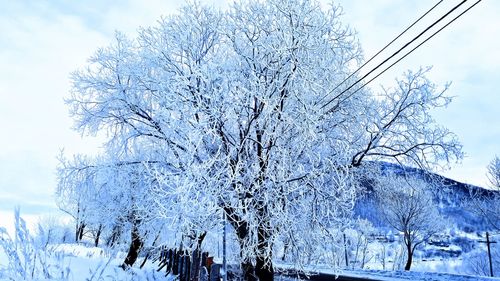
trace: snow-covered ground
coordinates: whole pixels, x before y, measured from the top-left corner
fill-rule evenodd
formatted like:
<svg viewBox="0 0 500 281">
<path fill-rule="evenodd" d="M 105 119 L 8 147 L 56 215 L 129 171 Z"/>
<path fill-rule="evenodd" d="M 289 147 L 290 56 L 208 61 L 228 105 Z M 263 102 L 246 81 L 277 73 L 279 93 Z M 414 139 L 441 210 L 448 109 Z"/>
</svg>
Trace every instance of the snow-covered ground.
<svg viewBox="0 0 500 281">
<path fill-rule="evenodd" d="M 54 223 L 53 218 L 25 215 L 18 221 L 19 227 L 15 230 L 15 215 L 11 212 L 2 212 L 0 224 L 0 281 L 13 280 L 48 280 L 71 281 L 118 280 L 170 280 L 161 273 L 157 273 L 153 265 L 147 263 L 143 269 L 133 269 L 125 271 L 119 266 L 124 262 L 125 253 L 106 249 L 88 246 L 84 244 L 66 243 L 50 243 L 50 239 L 44 239 L 48 234 L 38 227 L 38 222 L 42 221 L 45 225 Z M 66 219 L 58 217 L 58 223 Z M 52 227 L 53 232 L 57 229 Z M 56 236 L 52 231 L 52 236 Z"/>
<path fill-rule="evenodd" d="M 167 277 L 162 273 L 156 272 L 154 264 L 149 263 L 142 269 L 136 268 L 124 272 L 120 266 L 124 260 L 125 253 L 110 249 L 93 247 L 84 244 L 64 243 L 44 243 L 35 225 L 38 218 L 34 216 L 22 216 L 26 223 L 26 233 L 32 233 L 24 243 L 15 244 L 14 233 L 14 215 L 10 213 L 1 213 L 2 219 L 0 225 L 10 227 L 8 231 L 0 234 L 0 281 L 9 280 L 45 280 L 78 281 L 107 280 L 171 280 L 173 277 Z M 371 255 L 364 266 L 365 270 L 355 269 L 335 271 L 327 266 L 318 265 L 314 267 L 306 268 L 312 272 L 319 272 L 331 274 L 338 274 L 357 277 L 367 277 L 376 280 L 457 280 L 465 281 L 474 280 L 500 280 L 500 278 L 494 278 L 471 276 L 466 267 L 469 261 L 467 254 L 456 257 L 445 257 L 437 255 L 439 251 L 443 252 L 464 250 L 469 245 L 461 240 L 453 240 L 463 242 L 428 245 L 416 256 L 411 272 L 393 270 L 392 260 L 395 256 L 395 249 L 399 247 L 397 241 L 389 241 L 382 245 L 379 241 L 371 245 L 369 251 Z M 376 255 L 383 250 L 388 252 L 384 265 L 387 270 L 382 270 L 381 258 Z M 471 240 L 482 239 L 477 235 L 462 233 L 454 234 L 465 236 Z M 14 245 L 16 250 L 8 255 L 4 253 L 9 245 Z M 207 236 L 210 245 L 219 245 L 215 237 Z M 484 252 L 481 247 L 472 249 L 469 253 Z M 278 267 L 287 268 L 292 266 L 284 264 L 277 264 Z M 220 252 L 217 246 L 210 252 L 215 253 Z M 15 259 L 21 260 L 19 265 L 15 266 Z M 136 264 L 143 262 L 140 257 Z M 238 251 L 230 247 L 232 253 Z M 436 256 L 429 257 L 429 252 Z"/>
<path fill-rule="evenodd" d="M 172 280 L 171 276 L 167 277 L 162 273 L 155 272 L 155 265 L 149 263 L 142 269 L 135 268 L 126 272 L 121 269 L 120 265 L 123 261 L 124 253 L 115 253 L 104 249 L 77 244 L 59 244 L 57 245 L 51 245 L 46 249 L 46 254 L 49 258 L 47 267 L 52 276 L 51 279 L 40 276 L 35 276 L 36 278 L 27 280 L 60 280 L 77 281 L 100 280 Z M 434 280 L 438 281 L 451 280 L 467 281 L 478 280 L 500 280 L 500 278 L 494 278 L 473 276 L 452 274 L 429 272 L 411 271 L 412 272 L 398 271 L 368 270 L 350 270 L 336 271 L 325 268 L 315 268 L 315 270 L 323 273 L 338 274 L 348 276 L 370 278 L 374 280 L 388 280 L 392 281 L 401 280 Z M 0 280 L 21 280 L 5 272 L 8 261 L 4 254 L 0 259 Z M 293 278 L 285 278 L 289 281 Z"/>
<path fill-rule="evenodd" d="M 27 272 L 27 280 L 53 280 L 82 281 L 105 280 L 122 280 L 126 281 L 139 280 L 168 280 L 173 279 L 165 277 L 164 273 L 157 273 L 153 265 L 148 264 L 142 269 L 134 268 L 125 272 L 120 266 L 124 260 L 123 253 L 114 253 L 98 248 L 75 244 L 62 244 L 58 245 L 50 245 L 45 253 L 48 258 L 44 269 L 40 271 L 35 271 L 34 278 L 31 277 L 31 272 Z M 13 280 L 20 280 L 24 279 L 22 272 L 13 273 L 7 270 L 8 261 L 5 255 L 0 256 L 0 281 Z M 46 268 L 48 275 L 44 274 Z M 41 264 L 38 268 L 42 268 Z"/>
</svg>

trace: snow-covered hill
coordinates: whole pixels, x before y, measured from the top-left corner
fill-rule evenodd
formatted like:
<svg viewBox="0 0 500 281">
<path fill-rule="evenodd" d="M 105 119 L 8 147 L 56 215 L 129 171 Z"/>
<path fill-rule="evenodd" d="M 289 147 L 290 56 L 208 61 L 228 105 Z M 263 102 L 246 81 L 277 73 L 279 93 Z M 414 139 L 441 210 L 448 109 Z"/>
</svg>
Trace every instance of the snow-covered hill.
<svg viewBox="0 0 500 281">
<path fill-rule="evenodd" d="M 421 271 L 433 271 L 453 273 L 481 274 L 489 275 L 486 245 L 481 242 L 486 240 L 486 232 L 495 232 L 485 217 L 475 211 L 474 202 L 472 196 L 489 198 L 499 191 L 494 191 L 463 183 L 432 173 L 417 169 L 382 162 L 382 170 L 388 173 L 394 173 L 418 178 L 425 181 L 433 196 L 433 200 L 439 212 L 444 218 L 445 225 L 428 241 L 418 248 L 416 255 L 416 261 L 412 270 Z M 384 218 L 382 208 L 377 202 L 373 185 L 367 181 L 364 185 L 365 192 L 357 201 L 355 207 L 355 217 L 368 220 L 373 226 L 372 237 L 368 237 L 368 248 L 372 255 L 373 259 L 365 264 L 362 268 L 380 269 L 382 266 L 380 260 L 388 257 L 380 257 L 387 252 L 391 255 L 390 259 L 395 260 L 398 247 L 401 245 L 401 235 L 390 226 Z M 493 245 L 492 251 L 495 266 L 500 268 L 500 247 Z M 390 249 L 382 254 L 381 248 Z M 393 266 L 392 260 L 389 266 Z"/>
<path fill-rule="evenodd" d="M 471 194 L 489 197 L 493 195 L 496 191 L 489 190 L 478 186 L 462 183 L 446 177 L 419 169 L 401 166 L 385 162 L 381 164 L 383 171 L 399 174 L 404 174 L 421 179 L 427 182 L 429 190 L 431 190 L 434 196 L 434 200 L 441 214 L 446 217 L 449 222 L 450 228 L 454 228 L 468 233 L 477 232 L 484 232 L 490 230 L 486 219 L 475 213 L 471 198 Z M 377 227 L 387 227 L 383 220 L 378 206 L 375 201 L 373 190 L 373 186 L 366 181 L 363 188 L 367 191 L 356 201 L 355 216 L 369 220 Z"/>
</svg>

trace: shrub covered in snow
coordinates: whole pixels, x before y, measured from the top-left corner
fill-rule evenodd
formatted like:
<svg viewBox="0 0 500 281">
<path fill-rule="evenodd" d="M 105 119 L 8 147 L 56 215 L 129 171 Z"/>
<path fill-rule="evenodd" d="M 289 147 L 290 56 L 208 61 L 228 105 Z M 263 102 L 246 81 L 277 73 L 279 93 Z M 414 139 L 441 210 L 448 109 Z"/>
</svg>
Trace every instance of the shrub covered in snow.
<svg viewBox="0 0 500 281">
<path fill-rule="evenodd" d="M 25 222 L 20 216 L 19 209 L 15 209 L 15 234 L 13 238 L 8 234 L 5 228 L 0 228 L 0 246 L 7 257 L 8 262 L 5 268 L 0 268 L 1 275 L 12 280 L 47 280 L 52 279 L 63 280 L 67 280 L 70 272 L 69 267 L 65 266 L 63 260 L 63 255 L 57 252 L 51 251 L 47 248 L 48 242 L 40 240 L 36 241 L 29 232 Z"/>
</svg>

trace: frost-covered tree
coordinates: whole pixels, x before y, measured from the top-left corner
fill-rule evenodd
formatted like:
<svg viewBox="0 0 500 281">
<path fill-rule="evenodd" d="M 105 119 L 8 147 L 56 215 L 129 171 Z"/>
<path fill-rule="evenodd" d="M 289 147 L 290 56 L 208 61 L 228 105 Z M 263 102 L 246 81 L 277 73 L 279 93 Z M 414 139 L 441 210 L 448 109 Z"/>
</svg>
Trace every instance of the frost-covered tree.
<svg viewBox="0 0 500 281">
<path fill-rule="evenodd" d="M 460 146 L 453 135 L 445 129 L 435 125 L 429 114 L 430 109 L 447 105 L 449 99 L 425 78 L 425 71 L 409 72 L 394 88 L 377 95 L 365 90 L 342 91 L 336 86 L 348 76 L 361 58 L 359 46 L 351 31 L 340 23 L 338 8 L 322 10 L 318 2 L 306 0 L 274 0 L 262 2 L 244 1 L 233 5 L 224 12 L 194 4 L 183 7 L 178 15 L 163 18 L 157 26 L 141 29 L 137 38 L 130 39 L 119 33 L 111 46 L 98 50 L 90 60 L 88 67 L 72 74 L 73 90 L 68 101 L 78 129 L 92 134 L 105 130 L 110 137 L 107 146 L 111 151 L 126 151 L 135 146 L 144 146 L 156 153 L 153 157 L 163 163 L 152 172 L 158 183 L 156 203 L 163 208 L 165 219 L 177 217 L 176 224 L 196 233 L 206 231 L 214 221 L 205 219 L 223 210 L 234 229 L 240 245 L 241 262 L 247 279 L 271 280 L 273 275 L 272 261 L 275 242 L 279 239 L 286 241 L 291 251 L 300 249 L 299 245 L 318 243 L 348 215 L 353 206 L 357 190 L 357 179 L 352 172 L 366 160 L 384 159 L 429 168 L 441 160 L 450 161 L 461 156 Z M 143 155 L 141 161 L 149 161 L 152 155 Z M 355 75 L 345 83 L 353 83 Z"/>
<path fill-rule="evenodd" d="M 156 183 L 155 179 L 151 176 L 149 171 L 154 164 L 152 161 L 146 162 L 137 161 L 134 157 L 119 157 L 114 158 L 106 157 L 89 158 L 76 157 L 71 161 L 61 158 L 59 170 L 59 179 L 57 197 L 59 202 L 65 206 L 70 206 L 76 202 L 77 206 L 76 210 L 79 217 L 76 224 L 85 225 L 92 230 L 96 247 L 99 243 L 99 239 L 107 229 L 110 235 L 109 240 L 113 243 L 128 230 L 130 231 L 130 249 L 123 265 L 129 266 L 133 265 L 144 242 L 147 230 L 152 228 L 157 215 L 151 195 Z"/>
<path fill-rule="evenodd" d="M 481 209 L 485 214 L 487 219 L 490 223 L 495 229 L 500 230 L 500 159 L 497 155 L 490 163 L 487 168 L 488 173 L 487 175 L 494 192 L 491 194 L 487 200 L 487 207 L 483 205 Z"/>
<path fill-rule="evenodd" d="M 79 156 L 75 156 L 71 164 L 61 155 L 59 156 L 60 164 L 57 171 L 58 179 L 58 184 L 55 197 L 57 206 L 63 211 L 69 215 L 72 216 L 75 222 L 75 241 L 79 242 L 83 237 L 87 223 L 91 221 L 90 215 L 86 210 L 92 210 L 90 203 L 87 199 L 93 194 L 92 189 L 92 183 L 88 174 L 81 172 L 75 172 L 73 168 L 85 166 L 86 160 Z"/>
<path fill-rule="evenodd" d="M 379 179 L 376 187 L 375 194 L 377 198 L 385 220 L 390 226 L 401 233 L 403 237 L 403 242 L 406 248 L 407 257 L 405 270 L 410 270 L 412 263 L 414 253 L 416 248 L 425 242 L 434 234 L 440 231 L 444 224 L 444 220 L 439 213 L 436 205 L 433 200 L 432 187 L 424 181 L 411 176 L 395 175 L 388 175 Z"/>
<path fill-rule="evenodd" d="M 487 168 L 487 175 L 491 185 L 493 188 L 500 189 L 500 159 L 497 155 L 489 164 Z"/>
<path fill-rule="evenodd" d="M 472 275 L 483 276 L 491 276 L 489 259 L 487 251 L 483 248 L 478 248 L 466 254 L 464 258 L 463 257 L 464 262 L 463 267 L 465 272 Z M 492 244 L 491 251 L 492 262 L 493 276 L 500 276 L 500 250 Z"/>
<path fill-rule="evenodd" d="M 481 189 L 471 190 L 472 202 L 467 204 L 471 210 L 484 218 L 488 222 L 489 226 L 497 230 L 500 230 L 500 159 L 497 155 L 489 164 L 487 167 L 487 177 L 489 180 L 490 185 L 489 190 L 485 190 Z"/>
</svg>

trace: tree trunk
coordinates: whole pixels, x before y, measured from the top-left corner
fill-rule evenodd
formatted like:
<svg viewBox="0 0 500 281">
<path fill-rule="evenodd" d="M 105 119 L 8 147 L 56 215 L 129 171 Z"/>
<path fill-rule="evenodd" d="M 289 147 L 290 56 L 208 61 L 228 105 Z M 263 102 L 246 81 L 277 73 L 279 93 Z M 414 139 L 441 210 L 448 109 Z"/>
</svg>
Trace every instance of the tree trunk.
<svg viewBox="0 0 500 281">
<path fill-rule="evenodd" d="M 408 240 L 407 247 L 407 261 L 405 266 L 405 270 L 408 271 L 409 271 L 411 267 L 412 261 L 413 252 L 412 245 L 411 241 Z"/>
<path fill-rule="evenodd" d="M 106 244 L 109 247 L 113 247 L 119 238 L 120 236 L 121 229 L 119 225 L 120 224 L 115 224 L 112 231 L 111 237 L 108 238 Z"/>
<path fill-rule="evenodd" d="M 271 259 L 270 257 L 262 257 L 258 256 L 256 261 L 255 274 L 258 278 L 258 280 L 265 281 L 270 281 L 274 280 L 274 271 Z"/>
<path fill-rule="evenodd" d="M 143 243 L 138 228 L 139 220 L 135 220 L 133 226 L 132 224 L 131 237 L 132 239 L 128 253 L 123 264 L 122 263 L 122 268 L 132 267 L 133 265 L 136 261 L 138 257 L 139 252 L 142 247 Z"/>
<path fill-rule="evenodd" d="M 283 254 L 281 258 L 282 261 L 284 262 L 286 259 L 286 255 L 288 248 L 288 242 L 285 240 L 283 252 Z"/>
<path fill-rule="evenodd" d="M 272 263 L 272 253 L 270 249 L 271 245 L 269 240 L 270 238 L 270 234 L 268 229 L 268 224 L 265 220 L 261 222 L 258 228 L 258 252 L 256 260 L 256 269 L 255 267 L 256 276 L 262 281 L 270 281 L 274 280 L 274 271 Z"/>
<path fill-rule="evenodd" d="M 79 239 L 80 225 L 78 221 L 76 222 L 75 231 L 75 242 L 79 242 Z"/>
<path fill-rule="evenodd" d="M 74 242 L 78 242 L 82 240 L 83 238 L 83 237 L 85 226 L 86 225 L 82 222 L 81 222 L 77 225 L 76 234 L 76 241 Z"/>
<path fill-rule="evenodd" d="M 255 268 L 251 260 L 244 258 L 243 251 L 244 247 L 249 231 L 247 222 L 240 219 L 238 215 L 233 211 L 235 210 L 229 207 L 224 207 L 224 211 L 229 222 L 235 230 L 236 236 L 237 236 L 240 248 L 241 266 L 243 273 L 243 281 L 257 281 L 257 278 L 255 274 Z"/>
<path fill-rule="evenodd" d="M 255 268 L 251 261 L 245 260 L 241 262 L 241 266 L 243 273 L 243 280 L 246 281 L 256 281 L 258 280 L 256 275 L 255 272 Z"/>
<path fill-rule="evenodd" d="M 104 225 L 100 224 L 97 230 L 95 235 L 94 240 L 95 247 L 98 247 L 100 238 L 102 232 L 103 226 Z"/>
</svg>

